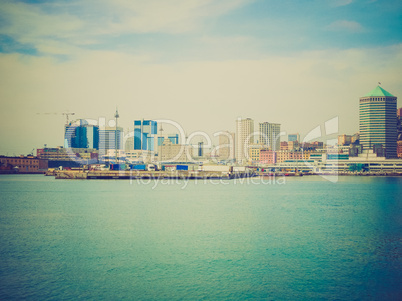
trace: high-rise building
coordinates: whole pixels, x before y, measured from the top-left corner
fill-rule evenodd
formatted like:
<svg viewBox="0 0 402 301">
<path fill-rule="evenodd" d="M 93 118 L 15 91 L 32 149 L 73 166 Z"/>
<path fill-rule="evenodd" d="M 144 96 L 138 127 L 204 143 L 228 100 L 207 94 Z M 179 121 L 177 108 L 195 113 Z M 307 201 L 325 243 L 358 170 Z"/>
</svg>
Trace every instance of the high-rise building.
<svg viewBox="0 0 402 301">
<path fill-rule="evenodd" d="M 235 155 L 237 163 L 243 163 L 247 161 L 248 151 L 249 145 L 253 143 L 254 139 L 253 135 L 254 131 L 254 120 L 249 118 L 243 119 L 240 118 L 236 120 L 236 147 L 235 151 L 236 155 Z"/>
<path fill-rule="evenodd" d="M 99 131 L 99 153 L 103 155 L 107 153 L 107 150 L 114 149 L 122 149 L 122 143 L 123 129 L 120 127 L 110 127 L 106 127 L 104 128 L 100 128 Z"/>
<path fill-rule="evenodd" d="M 72 122 L 65 126 L 65 130 L 64 147 L 67 148 L 83 148 L 98 149 L 99 145 L 99 126 L 89 124 L 86 119 L 80 119 Z"/>
<path fill-rule="evenodd" d="M 397 141 L 402 141 L 402 108 L 399 108 L 397 111 Z"/>
<path fill-rule="evenodd" d="M 379 86 L 378 86 L 367 94 L 360 98 L 359 111 L 360 142 L 365 150 L 372 150 L 374 145 L 382 145 L 385 150 L 385 156 L 388 158 L 395 158 L 397 155 L 397 117 L 396 113 L 397 105 L 397 97 L 396 97 Z"/>
<path fill-rule="evenodd" d="M 269 147 L 270 149 L 275 151 L 280 150 L 280 124 L 265 122 L 261 123 L 259 123 L 259 143 Z"/>
<path fill-rule="evenodd" d="M 225 132 L 221 132 L 219 135 L 219 145 L 217 151 L 218 157 L 222 160 L 234 160 L 235 158 L 235 133 L 234 133 L 226 131 Z"/>
<path fill-rule="evenodd" d="M 152 120 L 134 120 L 134 150 L 144 150 L 155 151 L 155 136 L 157 133 L 157 122 Z"/>
</svg>

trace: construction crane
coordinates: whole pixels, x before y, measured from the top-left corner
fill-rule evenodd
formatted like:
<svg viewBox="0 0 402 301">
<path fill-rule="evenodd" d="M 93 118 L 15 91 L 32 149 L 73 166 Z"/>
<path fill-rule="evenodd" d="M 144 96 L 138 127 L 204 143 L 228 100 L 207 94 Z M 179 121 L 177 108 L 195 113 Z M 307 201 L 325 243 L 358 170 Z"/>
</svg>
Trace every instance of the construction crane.
<svg viewBox="0 0 402 301">
<path fill-rule="evenodd" d="M 66 125 L 70 124 L 69 123 L 69 115 L 75 115 L 75 113 L 71 112 L 64 112 L 61 114 L 66 116 Z"/>
<path fill-rule="evenodd" d="M 51 113 L 47 112 L 45 113 L 35 113 L 38 115 L 65 115 L 66 117 L 66 125 L 70 124 L 69 123 L 69 116 L 71 115 L 75 115 L 75 113 L 73 112 L 67 112 L 59 113 L 55 112 Z"/>
</svg>

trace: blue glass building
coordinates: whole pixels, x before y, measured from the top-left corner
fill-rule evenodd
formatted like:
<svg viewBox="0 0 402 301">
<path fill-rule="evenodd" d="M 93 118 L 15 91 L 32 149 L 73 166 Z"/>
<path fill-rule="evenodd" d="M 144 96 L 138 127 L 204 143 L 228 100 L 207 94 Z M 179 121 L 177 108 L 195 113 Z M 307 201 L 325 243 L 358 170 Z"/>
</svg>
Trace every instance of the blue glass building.
<svg viewBox="0 0 402 301">
<path fill-rule="evenodd" d="M 134 123 L 134 150 L 145 150 L 154 151 L 155 149 L 154 140 L 157 133 L 157 122 L 152 120 L 135 120 Z"/>
<path fill-rule="evenodd" d="M 173 135 L 168 135 L 167 137 L 172 143 L 173 144 L 179 144 L 179 135 L 177 134 L 171 134 Z M 158 146 L 161 146 L 163 144 L 165 137 L 158 137 Z"/>
<path fill-rule="evenodd" d="M 83 119 L 72 122 L 65 127 L 65 132 L 64 147 L 69 148 L 82 148 L 99 149 L 99 127 L 94 125 L 90 125 L 86 120 Z"/>
</svg>

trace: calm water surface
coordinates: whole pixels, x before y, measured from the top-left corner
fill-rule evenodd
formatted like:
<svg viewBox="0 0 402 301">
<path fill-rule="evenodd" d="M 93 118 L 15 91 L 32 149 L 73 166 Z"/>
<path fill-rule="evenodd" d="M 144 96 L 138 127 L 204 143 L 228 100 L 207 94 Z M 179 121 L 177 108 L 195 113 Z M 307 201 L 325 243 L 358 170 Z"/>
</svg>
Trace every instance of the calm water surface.
<svg viewBox="0 0 402 301">
<path fill-rule="evenodd" d="M 264 184 L 253 178 L 253 183 L 225 182 L 220 184 L 199 182 L 178 183 L 166 182 L 158 184 L 125 180 L 58 180 L 40 175 L 2 175 L 0 179 L 0 299 L 5 300 L 103 300 L 308 300 L 402 300 L 402 178 L 356 177 L 341 177 L 336 184 L 317 177 L 287 178 L 286 183 Z"/>
</svg>

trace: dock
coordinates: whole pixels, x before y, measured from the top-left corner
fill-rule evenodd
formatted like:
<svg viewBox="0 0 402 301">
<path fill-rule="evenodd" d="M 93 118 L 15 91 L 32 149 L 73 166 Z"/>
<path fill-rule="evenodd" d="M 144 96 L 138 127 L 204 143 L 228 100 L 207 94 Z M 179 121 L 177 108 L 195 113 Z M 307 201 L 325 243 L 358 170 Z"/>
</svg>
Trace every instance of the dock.
<svg viewBox="0 0 402 301">
<path fill-rule="evenodd" d="M 255 174 L 243 172 L 231 172 L 209 171 L 184 171 L 180 170 L 172 171 L 149 171 L 127 170 L 114 171 L 114 170 L 99 171 L 83 170 L 56 170 L 45 174 L 49 176 L 53 176 L 57 179 L 88 179 L 86 180 L 95 179 L 229 179 L 249 177 L 255 176 Z"/>
</svg>

